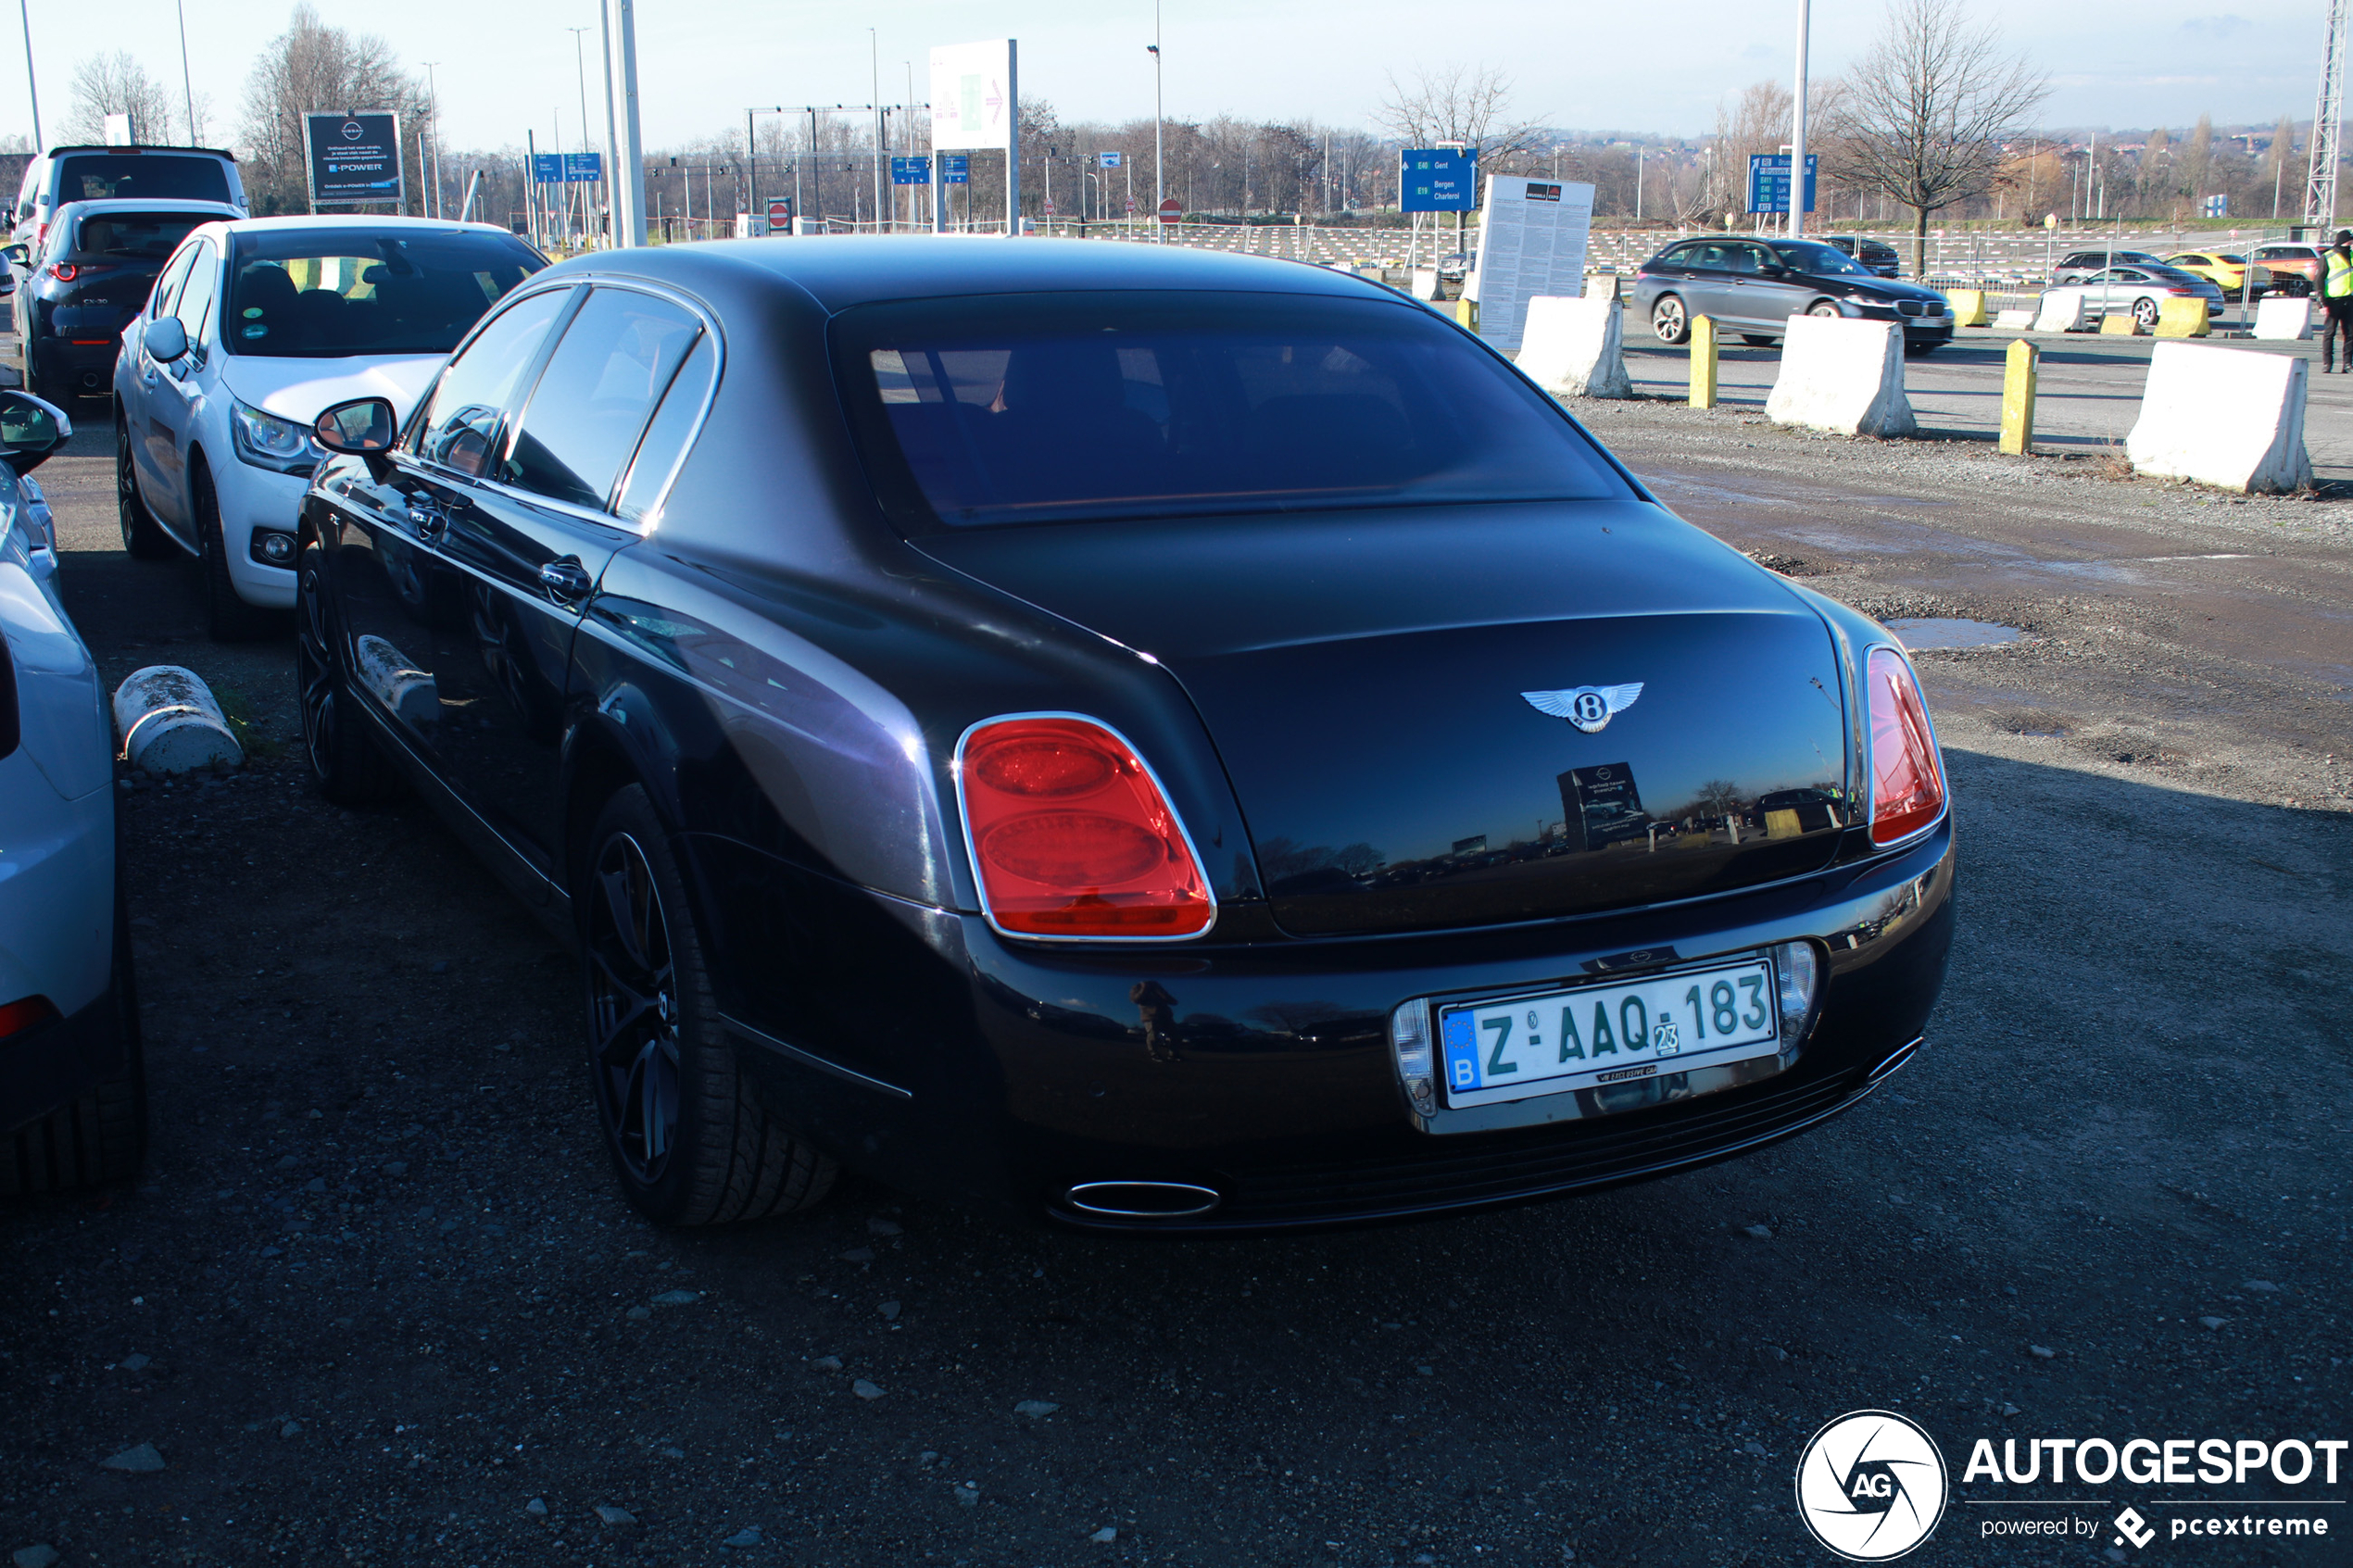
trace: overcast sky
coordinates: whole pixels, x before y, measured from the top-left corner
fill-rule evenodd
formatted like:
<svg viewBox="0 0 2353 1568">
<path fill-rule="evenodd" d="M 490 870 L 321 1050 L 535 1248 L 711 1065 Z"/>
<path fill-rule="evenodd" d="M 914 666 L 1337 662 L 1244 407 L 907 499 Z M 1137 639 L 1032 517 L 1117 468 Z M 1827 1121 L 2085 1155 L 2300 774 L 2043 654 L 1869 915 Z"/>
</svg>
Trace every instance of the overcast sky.
<svg viewBox="0 0 2353 1568">
<path fill-rule="evenodd" d="M 1710 129 L 1718 101 L 1755 81 L 1793 71 L 1796 0 L 1684 0 L 1671 7 L 1496 0 L 1476 7 L 1405 0 L 1164 0 L 1165 107 L 1172 118 L 1313 119 L 1338 126 L 1367 126 L 1391 70 L 1403 77 L 1426 61 L 1502 65 L 1513 74 L 1517 112 L 1553 126 L 1695 135 Z M 871 102 L 868 25 L 876 30 L 884 101 L 904 101 L 910 60 L 920 102 L 930 45 L 1011 34 L 1020 41 L 1023 94 L 1049 98 L 1064 118 L 1115 119 L 1151 114 L 1151 0 L 641 0 L 638 14 L 643 130 L 648 149 L 740 126 L 745 105 Z M 2050 126 L 2183 126 L 2209 112 L 2219 124 L 2311 116 L 2323 19 L 2321 4 L 2247 0 L 2115 0 L 2071 6 L 2037 0 L 1975 0 L 1974 8 L 2051 77 Z M 596 0 L 317 0 L 330 23 L 384 33 L 411 66 L 433 59 L 451 146 L 520 145 L 526 127 L 577 145 L 581 117 L 571 26 L 597 24 Z M 45 132 L 62 122 L 74 63 L 97 49 L 127 48 L 176 90 L 182 76 L 174 0 L 106 0 L 100 30 L 86 0 L 29 0 Z M 184 0 L 194 88 L 211 98 L 213 136 L 233 141 L 244 82 L 257 52 L 287 14 L 266 0 Z M 1832 75 L 1867 47 L 1881 18 L 1881 0 L 1814 0 L 1814 71 Z M 19 31 L 0 17 L 0 132 L 31 132 Z M 602 131 L 595 31 L 585 33 L 592 118 Z"/>
</svg>

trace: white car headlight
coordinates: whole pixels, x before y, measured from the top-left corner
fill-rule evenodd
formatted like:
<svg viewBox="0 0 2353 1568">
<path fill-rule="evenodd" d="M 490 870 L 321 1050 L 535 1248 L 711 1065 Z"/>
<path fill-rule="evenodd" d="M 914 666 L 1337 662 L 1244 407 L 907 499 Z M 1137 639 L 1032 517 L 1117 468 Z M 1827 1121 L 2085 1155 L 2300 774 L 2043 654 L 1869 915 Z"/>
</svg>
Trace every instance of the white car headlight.
<svg viewBox="0 0 2353 1568">
<path fill-rule="evenodd" d="M 251 464 L 282 471 L 308 473 L 324 456 L 307 428 L 240 402 L 232 402 L 231 416 L 233 440 L 240 458 Z"/>
</svg>

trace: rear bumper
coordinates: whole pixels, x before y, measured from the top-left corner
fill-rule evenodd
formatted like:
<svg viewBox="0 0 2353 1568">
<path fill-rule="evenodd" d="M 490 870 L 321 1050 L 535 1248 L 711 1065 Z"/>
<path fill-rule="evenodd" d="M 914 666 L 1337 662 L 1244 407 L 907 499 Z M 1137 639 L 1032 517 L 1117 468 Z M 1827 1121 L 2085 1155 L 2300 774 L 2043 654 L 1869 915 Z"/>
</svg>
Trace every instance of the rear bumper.
<svg viewBox="0 0 2353 1568">
<path fill-rule="evenodd" d="M 1061 950 L 1000 939 L 976 917 L 878 907 L 871 895 L 844 893 L 838 918 L 812 917 L 806 883 L 793 897 L 810 956 L 805 975 L 777 974 L 779 921 L 740 905 L 717 910 L 714 974 L 730 1014 L 751 1021 L 744 1063 L 807 1134 L 857 1169 L 910 1190 L 1080 1229 L 1196 1234 L 1275 1231 L 1396 1220 L 1500 1207 L 1664 1175 L 1730 1157 L 1822 1123 L 1868 1094 L 1877 1073 L 1912 1050 L 1940 990 L 1955 920 L 1949 824 L 1901 856 L 1684 908 L 1488 931 L 1381 939 L 1268 940 L 1192 949 Z M 1828 957 L 1820 1013 L 1788 1067 L 1762 1082 L 1684 1098 L 1672 1082 L 1644 1109 L 1504 1131 L 1437 1135 L 1416 1130 L 1388 1043 L 1390 1013 L 1415 997 L 1482 994 L 1588 977 L 1591 964 L 1644 948 L 1670 948 L 1685 960 L 1811 938 Z M 1208 1212 L 1129 1220 L 1081 1212 L 1066 1194 L 1087 1183 L 1178 1183 L 1217 1195 Z M 837 1028 L 802 985 L 849 993 Z M 756 993 L 768 984 L 799 996 L 786 1013 Z M 759 932 L 761 939 L 732 953 L 734 931 Z M 698 871 L 742 884 L 740 857 L 729 872 Z"/>
<path fill-rule="evenodd" d="M 78 1011 L 0 1047 L 0 1136 L 9 1135 L 86 1094 L 123 1066 L 126 1048 L 113 996 L 107 992 Z"/>
</svg>

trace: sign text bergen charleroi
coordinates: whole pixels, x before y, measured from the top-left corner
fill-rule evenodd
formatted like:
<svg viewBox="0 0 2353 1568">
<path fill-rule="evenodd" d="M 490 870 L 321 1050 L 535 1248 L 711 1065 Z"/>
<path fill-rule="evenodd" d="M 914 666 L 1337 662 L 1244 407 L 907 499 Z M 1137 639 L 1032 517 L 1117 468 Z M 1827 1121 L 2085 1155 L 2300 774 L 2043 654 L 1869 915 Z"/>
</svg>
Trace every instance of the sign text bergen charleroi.
<svg viewBox="0 0 2353 1568">
<path fill-rule="evenodd" d="M 388 112 L 306 114 L 305 122 L 310 196 L 313 207 L 401 202 L 404 196 L 399 115 Z"/>
</svg>

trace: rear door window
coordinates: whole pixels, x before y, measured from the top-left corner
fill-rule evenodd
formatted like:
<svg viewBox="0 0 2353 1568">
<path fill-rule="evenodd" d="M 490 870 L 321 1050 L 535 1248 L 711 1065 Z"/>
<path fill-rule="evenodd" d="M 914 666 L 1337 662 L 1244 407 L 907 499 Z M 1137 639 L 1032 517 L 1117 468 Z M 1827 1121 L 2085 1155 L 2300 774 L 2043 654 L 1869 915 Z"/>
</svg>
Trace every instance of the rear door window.
<svg viewBox="0 0 2353 1568">
<path fill-rule="evenodd" d="M 702 330 L 698 319 L 680 306 L 634 290 L 598 286 L 567 326 L 522 417 L 500 477 L 508 483 L 570 505 L 602 509 L 661 397 Z"/>
<path fill-rule="evenodd" d="M 717 368 L 717 345 L 710 333 L 702 333 L 674 377 L 643 438 L 614 509 L 624 521 L 642 524 L 659 502 L 689 442 L 710 394 Z"/>
</svg>

